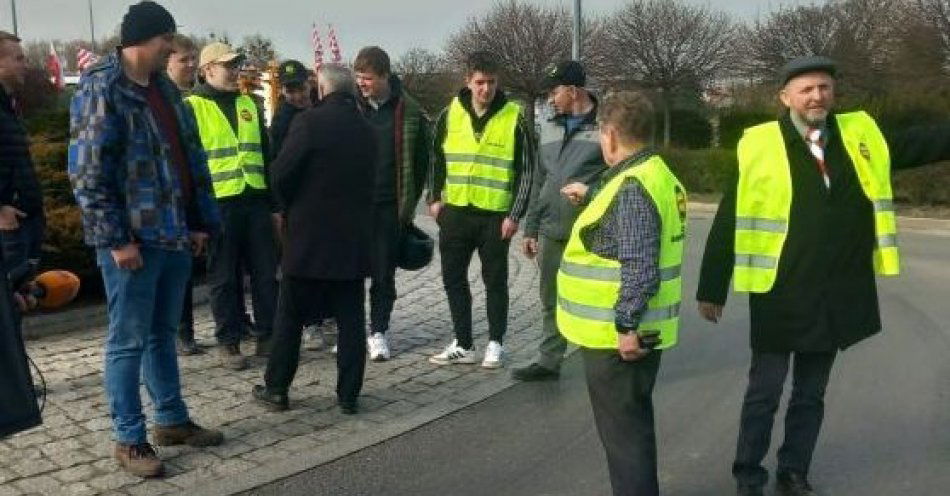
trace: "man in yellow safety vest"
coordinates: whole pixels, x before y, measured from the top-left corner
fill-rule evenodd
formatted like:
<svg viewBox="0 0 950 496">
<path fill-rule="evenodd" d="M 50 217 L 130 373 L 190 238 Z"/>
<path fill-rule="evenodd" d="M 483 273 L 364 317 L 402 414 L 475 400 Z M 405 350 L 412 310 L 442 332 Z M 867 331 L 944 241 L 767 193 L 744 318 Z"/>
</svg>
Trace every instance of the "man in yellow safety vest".
<svg viewBox="0 0 950 496">
<path fill-rule="evenodd" d="M 592 194 L 583 183 L 571 183 L 561 190 L 573 203 L 588 203 L 572 227 L 557 276 L 557 326 L 564 337 L 581 348 L 595 422 L 606 452 L 614 495 L 659 495 L 652 395 L 662 351 L 676 345 L 682 288 L 681 271 L 686 224 L 686 196 L 682 185 L 649 143 L 654 131 L 654 109 L 648 98 L 639 92 L 627 91 L 608 95 L 598 112 L 599 134 L 604 161 L 609 167 Z"/>
<path fill-rule="evenodd" d="M 697 296 L 701 316 L 713 322 L 719 321 L 731 278 L 736 291 L 749 293 L 752 360 L 742 411 L 733 471 L 739 495 L 761 495 L 769 475 L 763 464 L 792 354 L 794 358 L 793 386 L 785 421 L 785 439 L 777 455 L 776 488 L 779 495 L 815 495 L 807 477 L 824 414 L 824 395 L 836 353 L 880 331 L 881 325 L 874 275 L 898 275 L 899 257 L 890 171 L 950 159 L 950 144 L 945 127 L 922 127 L 886 134 L 866 112 L 833 113 L 836 64 L 825 56 L 800 57 L 787 63 L 779 74 L 780 98 L 787 111 L 780 119 L 746 129 L 738 145 L 738 175 L 721 202 L 706 244 Z"/>
<path fill-rule="evenodd" d="M 276 208 L 268 190 L 266 169 L 268 153 L 267 135 L 262 115 L 252 98 L 238 92 L 238 78 L 242 57 L 223 42 L 214 42 L 203 48 L 199 58 L 199 67 L 205 80 L 186 100 L 194 112 L 211 173 L 213 189 L 222 214 L 223 232 L 212 241 L 208 257 L 210 296 L 221 360 L 225 366 L 238 371 L 247 367 L 247 359 L 241 355 L 239 344 L 243 327 L 242 302 L 244 298 L 240 267 L 245 267 L 251 275 L 251 291 L 257 339 L 256 355 L 266 355 L 276 308 L 277 286 L 276 278 L 277 252 L 275 229 Z"/>
<path fill-rule="evenodd" d="M 440 353 L 429 359 L 437 365 L 475 363 L 472 333 L 471 294 L 468 282 L 468 269 L 473 253 L 478 251 L 486 292 L 489 339 L 481 365 L 486 368 L 502 367 L 502 341 L 507 328 L 508 298 L 508 247 L 521 218 L 525 215 L 534 172 L 533 139 L 521 116 L 521 107 L 498 90 L 500 67 L 495 55 L 485 52 L 474 52 L 466 60 L 466 86 L 441 114 L 436 122 L 428 200 L 430 213 L 440 226 L 439 244 L 443 278 L 453 322 L 455 340 Z"/>
</svg>

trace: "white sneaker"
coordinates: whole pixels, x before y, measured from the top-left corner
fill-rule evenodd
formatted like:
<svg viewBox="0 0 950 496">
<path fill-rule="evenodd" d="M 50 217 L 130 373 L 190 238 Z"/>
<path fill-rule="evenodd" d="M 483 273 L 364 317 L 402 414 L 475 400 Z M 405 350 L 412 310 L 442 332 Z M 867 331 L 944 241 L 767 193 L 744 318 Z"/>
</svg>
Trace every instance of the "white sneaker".
<svg viewBox="0 0 950 496">
<path fill-rule="evenodd" d="M 390 359 L 390 353 L 386 336 L 383 334 L 378 332 L 373 334 L 367 339 L 370 359 L 377 362 L 385 361 Z"/>
<path fill-rule="evenodd" d="M 481 367 L 489 369 L 496 369 L 502 367 L 502 362 L 503 348 L 501 344 L 495 341 L 489 341 L 485 351 L 485 352 Z"/>
<path fill-rule="evenodd" d="M 315 324 L 304 328 L 302 339 L 304 350 L 315 351 L 323 349 L 323 340 L 318 328 Z"/>
<path fill-rule="evenodd" d="M 474 364 L 476 361 L 474 355 L 474 350 L 467 350 L 457 345 L 457 340 L 454 340 L 440 353 L 429 358 L 430 363 L 439 365 L 456 364 Z"/>
</svg>

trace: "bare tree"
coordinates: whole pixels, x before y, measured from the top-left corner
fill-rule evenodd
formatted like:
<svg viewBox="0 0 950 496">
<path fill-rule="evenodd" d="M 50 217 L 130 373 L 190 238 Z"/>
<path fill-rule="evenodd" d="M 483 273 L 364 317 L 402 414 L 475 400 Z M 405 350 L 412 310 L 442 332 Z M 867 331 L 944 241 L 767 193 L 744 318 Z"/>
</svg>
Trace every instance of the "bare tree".
<svg viewBox="0 0 950 496">
<path fill-rule="evenodd" d="M 605 22 L 606 45 L 615 62 L 614 84 L 626 85 L 635 84 L 659 91 L 664 115 L 663 138 L 664 145 L 670 145 L 671 114 L 674 91 L 704 85 L 727 72 L 735 54 L 737 27 L 729 17 L 706 6 L 692 6 L 680 0 L 632 0 Z"/>
<path fill-rule="evenodd" d="M 929 20 L 939 35 L 942 42 L 945 61 L 945 65 L 950 69 L 950 0 L 916 0 L 920 10 L 923 14 L 923 18 Z"/>
<path fill-rule="evenodd" d="M 466 25 L 451 37 L 446 48 L 446 54 L 451 61 L 460 62 L 471 52 L 481 50 L 490 51 L 500 58 L 503 70 L 502 85 L 517 94 L 531 101 L 541 93 L 545 70 L 550 64 L 571 57 L 571 16 L 564 7 L 544 7 L 515 0 L 507 0 L 495 4 L 487 14 L 479 18 L 471 18 Z M 532 112 L 525 112 L 528 118 L 532 118 Z"/>
<path fill-rule="evenodd" d="M 775 78 L 779 68 L 792 58 L 810 55 L 829 55 L 834 51 L 840 18 L 834 5 L 826 4 L 791 7 L 781 6 L 766 18 L 757 20 L 750 26 L 741 28 L 743 65 L 739 70 L 743 75 L 759 81 L 771 81 Z"/>
<path fill-rule="evenodd" d="M 244 54 L 248 62 L 259 69 L 265 68 L 273 60 L 279 57 L 272 40 L 260 34 L 256 34 L 244 37 L 240 49 Z"/>
<path fill-rule="evenodd" d="M 447 104 L 457 88 L 459 77 L 443 56 L 421 48 L 412 48 L 396 61 L 394 65 L 394 72 L 400 76 L 404 89 L 417 98 L 422 105 L 430 112 L 435 113 Z"/>
</svg>

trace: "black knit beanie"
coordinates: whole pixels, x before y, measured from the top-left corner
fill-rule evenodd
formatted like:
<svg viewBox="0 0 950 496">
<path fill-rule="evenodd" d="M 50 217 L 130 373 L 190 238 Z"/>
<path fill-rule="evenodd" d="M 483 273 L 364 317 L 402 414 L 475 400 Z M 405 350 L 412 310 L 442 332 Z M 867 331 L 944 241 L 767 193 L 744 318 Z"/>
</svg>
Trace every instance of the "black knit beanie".
<svg viewBox="0 0 950 496">
<path fill-rule="evenodd" d="M 156 36 L 176 32 L 176 23 L 171 14 L 163 7 L 155 2 L 146 0 L 130 6 L 128 11 L 124 17 L 121 26 L 121 45 L 126 47 L 140 44 Z"/>
</svg>

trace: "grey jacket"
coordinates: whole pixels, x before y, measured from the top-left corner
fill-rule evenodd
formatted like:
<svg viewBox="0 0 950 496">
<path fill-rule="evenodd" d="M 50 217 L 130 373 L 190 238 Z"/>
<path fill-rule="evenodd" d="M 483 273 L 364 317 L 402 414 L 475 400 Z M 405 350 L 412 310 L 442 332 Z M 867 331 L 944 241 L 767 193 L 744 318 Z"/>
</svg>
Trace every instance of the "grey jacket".
<svg viewBox="0 0 950 496">
<path fill-rule="evenodd" d="M 524 233 L 526 237 L 538 238 L 539 233 L 545 237 L 560 241 L 568 240 L 574 221 L 582 209 L 572 205 L 559 191 L 563 186 L 575 182 L 590 184 L 595 181 L 606 168 L 602 155 L 595 118 L 598 103 L 594 99 L 595 105 L 578 129 L 567 136 L 562 115 L 541 122 L 539 156 L 540 160 L 531 194 L 530 205 L 526 218 Z"/>
</svg>

